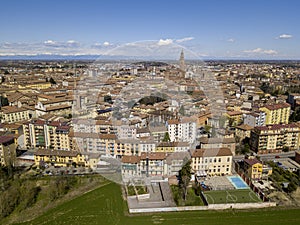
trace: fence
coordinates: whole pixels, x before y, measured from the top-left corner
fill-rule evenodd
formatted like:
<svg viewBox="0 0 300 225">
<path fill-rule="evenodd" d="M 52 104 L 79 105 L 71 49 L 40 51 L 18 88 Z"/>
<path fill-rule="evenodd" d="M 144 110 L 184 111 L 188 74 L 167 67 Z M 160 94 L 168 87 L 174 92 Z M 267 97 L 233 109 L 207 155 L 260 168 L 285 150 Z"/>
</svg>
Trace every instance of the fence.
<svg viewBox="0 0 300 225">
<path fill-rule="evenodd" d="M 211 210 L 215 210 L 236 209 L 243 209 L 256 208 L 260 208 L 275 207 L 277 203 L 273 202 L 265 202 L 261 203 L 243 203 L 223 204 L 211 204 L 207 206 L 194 206 L 174 207 L 154 208 L 147 208 L 133 209 L 129 209 L 129 213 L 142 213 L 161 212 L 169 212 L 186 211 L 190 211 Z"/>
</svg>

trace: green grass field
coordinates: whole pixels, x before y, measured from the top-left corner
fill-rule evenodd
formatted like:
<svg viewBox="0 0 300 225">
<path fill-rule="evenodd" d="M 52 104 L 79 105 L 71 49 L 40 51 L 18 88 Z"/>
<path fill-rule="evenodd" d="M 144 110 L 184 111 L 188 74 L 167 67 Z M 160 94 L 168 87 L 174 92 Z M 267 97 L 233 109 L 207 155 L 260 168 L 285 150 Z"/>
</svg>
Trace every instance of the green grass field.
<svg viewBox="0 0 300 225">
<path fill-rule="evenodd" d="M 257 202 L 261 202 L 261 200 L 252 190 L 248 189 L 240 189 L 238 190 L 234 190 L 214 191 L 208 191 L 204 192 L 204 194 L 209 204 L 213 204 L 232 203 L 238 203 Z"/>
<path fill-rule="evenodd" d="M 125 202 L 122 198 L 120 187 L 116 184 L 110 183 L 81 196 L 61 205 L 49 211 L 43 215 L 29 222 L 23 224 L 43 225 L 62 224 L 82 225 L 86 224 L 91 225 L 97 224 L 104 225 L 118 224 L 133 225 L 148 225 L 152 224 L 175 225 L 192 225 L 201 224 L 210 225 L 217 224 L 244 225 L 262 224 L 267 225 L 286 224 L 293 225 L 300 224 L 299 209 L 278 210 L 276 209 L 265 209 L 241 211 L 236 210 L 218 211 L 199 211 L 185 212 L 163 213 L 159 213 L 135 215 L 128 215 Z"/>
</svg>

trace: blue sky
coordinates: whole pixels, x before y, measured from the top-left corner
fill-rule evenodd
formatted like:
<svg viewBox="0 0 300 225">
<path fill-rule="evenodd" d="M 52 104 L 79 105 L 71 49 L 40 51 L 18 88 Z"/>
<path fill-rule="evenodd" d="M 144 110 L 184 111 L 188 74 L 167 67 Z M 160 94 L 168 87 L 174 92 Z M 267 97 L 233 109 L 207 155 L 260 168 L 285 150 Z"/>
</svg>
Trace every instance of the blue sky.
<svg viewBox="0 0 300 225">
<path fill-rule="evenodd" d="M 204 1 L 196 0 L 173 1 L 167 0 L 138 1 L 130 0 L 116 1 L 76 0 L 78 1 L 39 0 L 1 0 L 0 27 L 0 55 L 31 54 L 101 54 L 109 49 L 128 43 L 144 40 L 156 40 L 166 44 L 176 43 L 185 46 L 201 56 L 216 58 L 259 58 L 282 59 L 300 59 L 300 29 L 299 25 L 300 19 L 299 9 L 300 1 L 294 0 L 279 1 L 275 0 L 255 0 L 249 1 L 227 0 L 208 0 Z"/>
</svg>

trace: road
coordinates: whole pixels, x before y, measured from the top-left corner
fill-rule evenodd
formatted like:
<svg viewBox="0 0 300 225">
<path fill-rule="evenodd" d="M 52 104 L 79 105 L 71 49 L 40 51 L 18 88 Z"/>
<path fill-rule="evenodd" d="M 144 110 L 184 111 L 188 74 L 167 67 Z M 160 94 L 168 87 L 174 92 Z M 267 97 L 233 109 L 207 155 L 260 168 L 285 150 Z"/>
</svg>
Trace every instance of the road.
<svg viewBox="0 0 300 225">
<path fill-rule="evenodd" d="M 276 158 L 274 157 L 285 158 L 294 157 L 295 155 L 295 151 L 290 151 L 292 152 L 287 152 L 271 154 L 261 154 L 256 156 L 259 156 L 262 161 L 266 161 L 273 160 Z M 238 155 L 233 157 L 233 160 L 236 161 L 244 159 L 245 156 L 243 155 Z"/>
</svg>

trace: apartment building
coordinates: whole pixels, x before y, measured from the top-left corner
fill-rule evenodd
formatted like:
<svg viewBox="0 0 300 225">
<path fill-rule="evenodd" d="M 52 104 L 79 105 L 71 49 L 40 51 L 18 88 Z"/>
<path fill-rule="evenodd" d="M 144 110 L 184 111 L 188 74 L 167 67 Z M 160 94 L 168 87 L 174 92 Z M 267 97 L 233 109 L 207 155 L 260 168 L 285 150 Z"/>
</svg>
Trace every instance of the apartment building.
<svg viewBox="0 0 300 225">
<path fill-rule="evenodd" d="M 83 153 L 99 153 L 102 155 L 108 155 L 115 156 L 117 150 L 117 146 L 116 143 L 117 139 L 116 135 L 112 134 L 102 134 L 94 133 L 78 132 L 74 132 L 72 131 L 69 135 L 74 150 L 79 151 Z"/>
<path fill-rule="evenodd" d="M 266 113 L 262 111 L 256 111 L 258 112 L 253 112 L 246 114 L 244 114 L 244 124 L 254 127 L 257 126 L 265 126 L 266 124 Z"/>
<path fill-rule="evenodd" d="M 169 120 L 167 121 L 168 129 L 168 131 L 170 138 L 171 141 L 184 142 L 194 143 L 196 139 L 197 129 L 196 125 L 197 119 L 191 118 L 181 118 L 183 119 L 179 119 Z"/>
<path fill-rule="evenodd" d="M 266 114 L 266 118 L 265 123 L 266 125 L 271 124 L 288 124 L 290 113 L 290 104 L 286 103 L 277 103 L 279 104 L 267 105 L 262 107 L 258 110 L 265 112 Z"/>
<path fill-rule="evenodd" d="M 275 124 L 266 126 L 256 127 L 251 131 L 250 142 L 251 149 L 259 154 L 278 153 L 288 150 L 295 150 L 299 148 L 300 140 L 299 141 L 300 133 L 300 127 L 295 124 Z"/>
<path fill-rule="evenodd" d="M 24 143 L 27 149 L 34 148 L 39 148 L 59 150 L 72 150 L 72 144 L 69 138 L 70 127 L 67 123 L 59 121 L 51 121 L 38 119 L 36 120 L 32 120 L 23 124 L 24 138 Z"/>
</svg>

